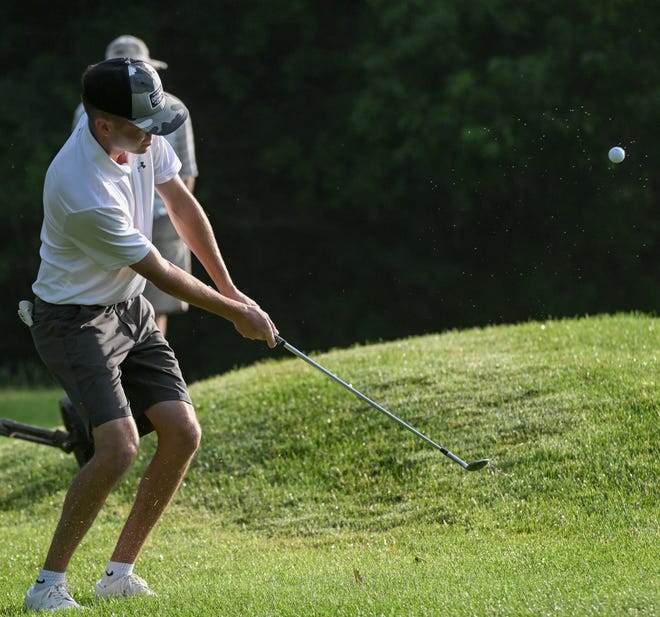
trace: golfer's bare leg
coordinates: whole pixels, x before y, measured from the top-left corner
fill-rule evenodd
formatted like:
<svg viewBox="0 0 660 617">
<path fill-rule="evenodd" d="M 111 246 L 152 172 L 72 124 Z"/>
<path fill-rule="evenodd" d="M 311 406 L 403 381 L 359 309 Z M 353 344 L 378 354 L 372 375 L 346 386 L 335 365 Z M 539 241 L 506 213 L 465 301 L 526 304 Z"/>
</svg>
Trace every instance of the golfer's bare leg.
<svg viewBox="0 0 660 617">
<path fill-rule="evenodd" d="M 201 431 L 192 406 L 182 401 L 167 401 L 153 406 L 146 414 L 156 430 L 158 441 L 157 450 L 140 483 L 135 502 L 110 560 L 122 563 L 134 563 L 151 531 L 170 502 L 180 484 L 199 445 L 201 437 Z"/>
<path fill-rule="evenodd" d="M 64 573 L 75 550 L 94 521 L 111 490 L 135 460 L 139 446 L 139 434 L 132 418 L 120 418 L 106 423 L 93 430 L 95 449 L 93 457 L 75 476 L 68 490 L 64 503 L 60 520 L 57 527 L 44 565 L 45 569 Z"/>
</svg>

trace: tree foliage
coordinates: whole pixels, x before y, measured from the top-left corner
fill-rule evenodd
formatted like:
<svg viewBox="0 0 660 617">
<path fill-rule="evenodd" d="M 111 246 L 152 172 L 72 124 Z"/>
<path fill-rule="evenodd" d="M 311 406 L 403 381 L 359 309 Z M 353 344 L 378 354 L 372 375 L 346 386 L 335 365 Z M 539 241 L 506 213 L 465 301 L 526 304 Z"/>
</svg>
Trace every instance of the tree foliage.
<svg viewBox="0 0 660 617">
<path fill-rule="evenodd" d="M 12 7 L 4 25 L 1 112 L 6 145 L 1 154 L 4 187 L 0 285 L 7 300 L 0 310 L 6 333 L 4 362 L 27 362 L 35 356 L 25 332 L 16 328 L 15 301 L 28 295 L 38 264 L 41 189 L 46 166 L 68 134 L 83 67 L 101 58 L 108 41 L 124 32 L 145 38 L 153 54 L 171 65 L 162 75 L 165 86 L 187 102 L 195 128 L 200 169 L 197 192 L 215 226 L 220 243 L 237 283 L 269 310 L 284 335 L 310 349 L 488 323 L 631 309 L 654 311 L 658 306 L 657 140 L 653 129 L 660 104 L 659 13 L 653 2 L 564 0 L 542 3 L 507 0 L 417 0 L 314 3 L 292 0 L 276 3 L 201 0 L 187 7 L 165 1 L 157 14 L 147 6 L 109 7 L 83 2 L 58 7 L 58 15 L 32 16 Z M 170 337 L 190 377 L 206 375 L 261 356 L 264 348 L 239 340 L 231 327 L 195 309 L 170 321 Z M 612 145 L 623 145 L 629 157 L 617 167 L 605 158 Z"/>
</svg>

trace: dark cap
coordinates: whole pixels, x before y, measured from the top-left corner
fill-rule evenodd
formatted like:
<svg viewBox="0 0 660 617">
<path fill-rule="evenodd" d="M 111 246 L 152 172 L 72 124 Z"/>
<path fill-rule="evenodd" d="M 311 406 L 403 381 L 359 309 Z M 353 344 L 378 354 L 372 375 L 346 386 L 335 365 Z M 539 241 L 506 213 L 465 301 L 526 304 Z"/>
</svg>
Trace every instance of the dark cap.
<svg viewBox="0 0 660 617">
<path fill-rule="evenodd" d="M 184 104 L 177 98 L 163 91 L 162 84 L 157 72 L 152 66 L 143 61 L 126 58 L 113 58 L 88 67 L 82 77 L 82 99 L 98 109 L 127 119 L 143 131 L 158 135 L 166 135 L 176 130 L 187 118 L 188 112 Z"/>
</svg>

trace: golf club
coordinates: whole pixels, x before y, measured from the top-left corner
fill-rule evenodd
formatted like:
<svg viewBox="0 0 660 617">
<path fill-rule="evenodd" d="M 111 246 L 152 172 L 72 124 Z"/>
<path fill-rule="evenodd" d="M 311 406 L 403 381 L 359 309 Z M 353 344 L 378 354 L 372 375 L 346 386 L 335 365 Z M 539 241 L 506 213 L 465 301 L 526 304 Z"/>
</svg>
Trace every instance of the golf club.
<svg viewBox="0 0 660 617">
<path fill-rule="evenodd" d="M 362 393 L 327 369 L 310 358 L 290 344 L 280 336 L 276 336 L 276 341 L 278 345 L 282 346 L 288 351 L 297 356 L 335 381 L 370 405 L 386 415 L 393 420 L 397 422 L 405 428 L 422 439 L 468 471 L 475 471 L 489 464 L 489 459 L 480 459 L 468 463 L 445 448 L 441 446 L 395 415 Z"/>
</svg>

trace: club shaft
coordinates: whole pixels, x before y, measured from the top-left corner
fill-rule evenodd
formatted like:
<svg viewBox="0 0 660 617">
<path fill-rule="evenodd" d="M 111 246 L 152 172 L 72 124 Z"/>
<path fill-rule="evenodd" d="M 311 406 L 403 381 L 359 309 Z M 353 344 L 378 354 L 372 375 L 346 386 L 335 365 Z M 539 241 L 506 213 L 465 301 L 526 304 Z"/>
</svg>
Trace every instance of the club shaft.
<svg viewBox="0 0 660 617">
<path fill-rule="evenodd" d="M 297 356 L 335 381 L 370 405 L 384 414 L 423 440 L 446 456 L 467 470 L 468 464 L 460 458 L 425 435 L 401 419 L 385 408 L 362 393 L 330 371 L 312 359 L 280 337 L 277 337 L 277 342 L 281 345 L 288 351 Z"/>
</svg>

